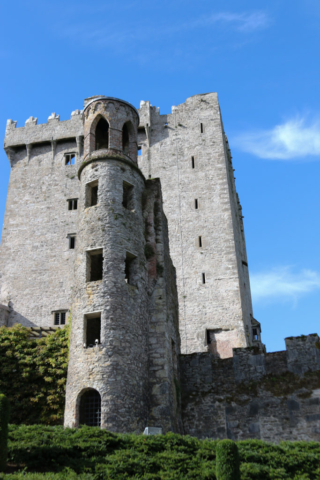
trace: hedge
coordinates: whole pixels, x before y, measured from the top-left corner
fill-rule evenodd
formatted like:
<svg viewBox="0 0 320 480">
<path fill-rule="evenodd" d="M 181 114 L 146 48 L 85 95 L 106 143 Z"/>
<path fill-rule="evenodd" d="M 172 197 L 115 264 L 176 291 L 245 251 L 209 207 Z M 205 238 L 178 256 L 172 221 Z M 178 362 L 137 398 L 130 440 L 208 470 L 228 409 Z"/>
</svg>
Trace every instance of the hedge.
<svg viewBox="0 0 320 480">
<path fill-rule="evenodd" d="M 0 393 L 5 394 L 9 401 L 11 408 L 11 422 L 15 424 L 31 424 L 40 423 L 52 425 L 62 424 L 64 412 L 66 379 L 67 375 L 69 330 L 68 326 L 40 339 L 30 339 L 30 330 L 18 324 L 10 328 L 0 326 Z"/>
<path fill-rule="evenodd" d="M 78 429 L 64 429 L 59 426 L 18 426 L 10 425 L 9 430 L 8 457 L 9 468 L 25 469 L 23 480 L 44 480 L 48 478 L 55 480 L 75 478 L 74 475 L 90 475 L 82 478 L 98 480 L 110 479 L 179 480 L 216 480 L 216 452 L 218 441 L 212 440 L 200 440 L 193 437 L 169 433 L 165 435 L 148 436 L 129 434 L 117 434 L 93 427 L 82 427 Z M 241 480 L 271 479 L 315 480 L 320 478 L 320 442 L 285 442 L 275 445 L 258 440 L 236 441 L 239 452 Z M 32 473 L 50 473 L 51 477 L 32 477 Z M 13 477 L 0 475 L 0 479 L 11 480 L 21 480 L 19 476 Z M 51 474 L 61 475 L 55 477 Z"/>
</svg>

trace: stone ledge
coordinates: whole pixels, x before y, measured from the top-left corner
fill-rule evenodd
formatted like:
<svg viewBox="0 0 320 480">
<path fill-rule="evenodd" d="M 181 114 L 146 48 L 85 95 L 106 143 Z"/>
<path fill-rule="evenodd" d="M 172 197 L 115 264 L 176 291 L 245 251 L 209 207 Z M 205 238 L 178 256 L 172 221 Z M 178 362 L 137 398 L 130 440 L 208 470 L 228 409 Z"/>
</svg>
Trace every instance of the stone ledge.
<svg viewBox="0 0 320 480">
<path fill-rule="evenodd" d="M 145 177 L 137 165 L 130 158 L 130 157 L 117 150 L 113 149 L 101 149 L 103 150 L 98 150 L 91 153 L 87 155 L 82 163 L 79 168 L 78 173 L 78 177 L 80 181 L 81 177 L 81 173 L 84 168 L 88 165 L 96 161 L 105 161 L 116 160 L 122 162 L 135 169 L 141 176 L 145 181 Z"/>
</svg>

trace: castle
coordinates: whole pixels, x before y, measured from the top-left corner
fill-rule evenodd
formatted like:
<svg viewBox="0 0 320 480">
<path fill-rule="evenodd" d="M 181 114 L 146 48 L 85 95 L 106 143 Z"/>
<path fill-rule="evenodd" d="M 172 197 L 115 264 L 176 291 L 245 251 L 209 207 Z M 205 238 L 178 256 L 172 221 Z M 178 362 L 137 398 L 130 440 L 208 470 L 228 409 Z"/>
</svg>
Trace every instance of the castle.
<svg viewBox="0 0 320 480">
<path fill-rule="evenodd" d="M 141 102 L 139 111 L 126 101 L 98 95 L 85 99 L 83 110 L 72 112 L 70 120 L 62 121 L 54 112 L 45 124 L 37 125 L 37 119 L 30 116 L 24 127 L 17 128 L 16 122 L 8 119 L 4 147 L 11 165 L 11 172 L 0 254 L 0 325 L 11 326 L 16 322 L 37 330 L 40 335 L 71 322 L 71 332 L 65 415 L 65 426 L 75 427 L 80 424 L 97 425 L 113 431 L 142 431 L 149 426 L 203 437 L 226 438 L 263 438 L 271 441 L 288 438 L 320 439 L 320 348 L 318 335 L 286 340 L 287 352 L 267 354 L 261 340 L 261 326 L 253 316 L 241 205 L 236 191 L 230 151 L 222 122 L 217 93 L 192 96 L 165 116 L 148 102 Z M 266 381 L 270 375 L 280 375 L 290 383 L 290 398 L 270 389 Z M 310 375 L 308 386 L 301 380 Z M 246 384 L 255 384 L 254 393 Z"/>
</svg>

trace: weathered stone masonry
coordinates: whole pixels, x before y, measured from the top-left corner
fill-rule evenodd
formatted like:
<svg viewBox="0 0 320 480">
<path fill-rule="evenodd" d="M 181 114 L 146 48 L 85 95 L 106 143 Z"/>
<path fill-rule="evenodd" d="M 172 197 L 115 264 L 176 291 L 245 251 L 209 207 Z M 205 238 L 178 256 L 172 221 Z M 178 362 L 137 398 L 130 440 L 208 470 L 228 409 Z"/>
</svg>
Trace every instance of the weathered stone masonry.
<svg viewBox="0 0 320 480">
<path fill-rule="evenodd" d="M 304 337 L 286 338 L 286 351 L 266 354 L 257 347 L 234 349 L 232 359 L 218 359 L 208 353 L 198 353 L 190 355 L 181 355 L 180 359 L 181 371 L 182 413 L 184 433 L 199 437 L 228 438 L 238 440 L 254 438 L 275 442 L 282 440 L 292 440 L 320 441 L 320 346 L 318 334 Z"/>
<path fill-rule="evenodd" d="M 253 317 L 241 205 L 236 191 L 230 151 L 223 127 L 217 95 L 211 93 L 192 97 L 173 109 L 171 115 L 163 115 L 148 102 L 142 102 L 139 111 L 123 100 L 101 96 L 86 98 L 83 111 L 75 110 L 68 121 L 60 122 L 59 115 L 51 114 L 46 124 L 37 125 L 37 119 L 30 117 L 24 127 L 16 128 L 16 122 L 8 120 L 4 146 L 11 165 L 11 172 L 0 254 L 0 326 L 12 326 L 15 322 L 40 329 L 58 328 L 71 321 L 70 351 L 66 398 L 65 425 L 74 427 L 84 423 L 122 432 L 142 432 L 146 426 L 203 437 L 224 438 L 260 438 L 272 441 L 284 439 L 320 440 L 320 345 L 318 335 L 286 339 L 287 351 L 267 354 L 261 340 L 260 324 Z"/>
</svg>

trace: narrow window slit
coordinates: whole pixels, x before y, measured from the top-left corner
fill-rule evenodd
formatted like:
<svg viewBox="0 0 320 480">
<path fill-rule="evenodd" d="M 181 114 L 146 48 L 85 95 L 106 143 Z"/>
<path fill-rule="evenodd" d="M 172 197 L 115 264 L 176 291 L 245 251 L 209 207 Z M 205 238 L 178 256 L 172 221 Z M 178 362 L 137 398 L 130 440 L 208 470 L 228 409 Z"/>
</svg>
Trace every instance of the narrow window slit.
<svg viewBox="0 0 320 480">
<path fill-rule="evenodd" d="M 69 249 L 75 249 L 76 240 L 76 236 L 74 235 L 70 235 L 69 238 Z"/>
<path fill-rule="evenodd" d="M 191 161 L 192 169 L 196 168 L 195 167 L 195 161 L 194 156 L 191 157 Z"/>
<path fill-rule="evenodd" d="M 202 283 L 205 284 L 206 282 L 206 280 L 205 273 L 202 273 Z"/>
<path fill-rule="evenodd" d="M 124 181 L 123 182 L 123 199 L 122 204 L 124 208 L 131 210 L 134 208 L 134 202 L 133 189 L 133 185 L 130 184 Z"/>
<path fill-rule="evenodd" d="M 195 199 L 195 209 L 198 209 L 198 199 Z"/>
<path fill-rule="evenodd" d="M 199 247 L 202 247 L 202 237 L 200 236 L 198 237 Z"/>
<path fill-rule="evenodd" d="M 203 123 L 200 123 L 200 132 L 203 133 L 204 131 Z"/>
</svg>

